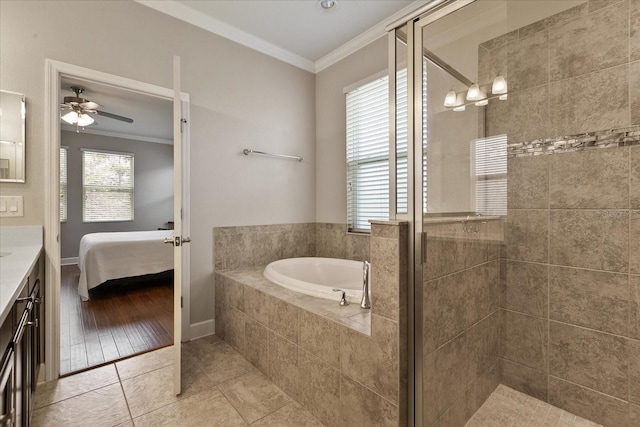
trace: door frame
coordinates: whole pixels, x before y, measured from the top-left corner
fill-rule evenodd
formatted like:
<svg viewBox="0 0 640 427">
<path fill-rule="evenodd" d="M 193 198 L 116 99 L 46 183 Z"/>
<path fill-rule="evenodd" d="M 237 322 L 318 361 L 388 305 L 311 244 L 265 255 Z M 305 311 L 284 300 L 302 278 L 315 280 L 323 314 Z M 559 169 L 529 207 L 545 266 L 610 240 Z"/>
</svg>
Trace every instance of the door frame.
<svg viewBox="0 0 640 427">
<path fill-rule="evenodd" d="M 61 277 L 60 266 L 61 260 L 59 202 L 60 193 L 59 182 L 59 168 L 60 130 L 59 107 L 61 76 L 72 77 L 112 86 L 146 95 L 173 101 L 174 97 L 173 89 L 46 58 L 45 63 L 45 94 L 44 98 L 45 116 L 44 142 L 45 148 L 44 170 L 45 184 L 45 221 L 44 225 L 45 269 L 45 382 L 57 379 L 60 373 L 60 295 Z M 189 167 L 190 159 L 190 95 L 182 91 L 180 97 L 183 109 L 183 117 L 186 121 L 183 132 L 182 161 L 183 220 L 183 235 L 190 236 L 190 185 Z M 181 332 L 183 341 L 190 338 L 190 291 L 189 280 L 190 268 L 182 268 L 182 295 L 183 299 Z M 186 266 L 190 266 L 190 256 L 189 245 L 183 247 L 182 263 Z"/>
</svg>

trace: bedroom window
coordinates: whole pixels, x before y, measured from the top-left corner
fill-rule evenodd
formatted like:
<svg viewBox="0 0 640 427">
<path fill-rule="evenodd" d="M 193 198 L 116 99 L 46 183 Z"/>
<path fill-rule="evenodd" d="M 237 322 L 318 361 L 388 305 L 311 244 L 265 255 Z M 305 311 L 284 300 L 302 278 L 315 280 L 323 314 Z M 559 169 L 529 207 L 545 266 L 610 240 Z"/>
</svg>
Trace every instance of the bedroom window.
<svg viewBox="0 0 640 427">
<path fill-rule="evenodd" d="M 387 220 L 389 216 L 389 124 L 388 77 L 386 76 L 349 90 L 346 94 L 346 147 L 347 169 L 347 218 L 349 231 L 369 232 L 370 228 L 369 219 Z"/>
<path fill-rule="evenodd" d="M 105 222 L 132 221 L 134 217 L 134 154 L 108 152 L 102 151 L 82 149 L 83 167 L 83 222 Z"/>
<path fill-rule="evenodd" d="M 68 147 L 61 147 L 60 150 L 60 222 L 67 222 L 67 166 Z"/>
</svg>

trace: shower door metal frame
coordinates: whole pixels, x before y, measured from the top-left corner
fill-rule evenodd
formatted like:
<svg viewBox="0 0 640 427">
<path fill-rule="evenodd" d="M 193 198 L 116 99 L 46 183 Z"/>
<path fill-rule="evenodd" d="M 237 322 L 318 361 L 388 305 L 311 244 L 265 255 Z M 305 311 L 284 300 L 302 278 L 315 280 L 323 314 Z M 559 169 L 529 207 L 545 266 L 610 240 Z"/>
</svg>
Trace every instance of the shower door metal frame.
<svg viewBox="0 0 640 427">
<path fill-rule="evenodd" d="M 396 46 L 396 31 L 406 25 L 407 37 L 407 124 L 407 212 L 409 229 L 408 242 L 408 325 L 408 401 L 407 409 L 408 425 L 423 427 L 423 332 L 422 328 L 423 310 L 423 266 L 426 261 L 426 241 L 423 223 L 423 171 L 422 92 L 422 69 L 425 52 L 422 41 L 424 28 L 428 25 L 476 1 L 477 0 L 434 0 L 414 13 L 388 26 L 389 35 L 390 117 L 390 165 L 390 190 L 390 217 L 396 218 L 396 190 L 395 163 L 391 166 L 391 161 L 395 161 L 396 140 L 395 135 Z"/>
</svg>

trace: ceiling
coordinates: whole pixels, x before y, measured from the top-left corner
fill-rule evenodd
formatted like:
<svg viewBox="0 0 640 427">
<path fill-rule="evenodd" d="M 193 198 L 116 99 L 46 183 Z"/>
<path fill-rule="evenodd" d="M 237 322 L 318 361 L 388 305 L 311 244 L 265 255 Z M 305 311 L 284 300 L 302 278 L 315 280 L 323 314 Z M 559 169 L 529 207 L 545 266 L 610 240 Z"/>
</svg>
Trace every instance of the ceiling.
<svg viewBox="0 0 640 427">
<path fill-rule="evenodd" d="M 139 3 L 177 18 L 308 71 L 316 72 L 330 65 L 385 34 L 385 26 L 393 20 L 413 11 L 426 3 L 426 0 L 337 0 L 337 6 L 329 11 L 323 10 L 315 0 L 135 0 Z M 64 96 L 74 96 L 70 86 L 81 86 L 86 90 L 81 96 L 100 105 L 99 110 L 131 118 L 135 121 L 128 123 L 101 116 L 93 116 L 97 121 L 80 132 L 172 144 L 172 105 L 170 101 L 152 97 L 110 86 L 66 77 L 61 82 L 61 104 Z M 75 127 L 61 121 L 61 130 L 76 131 Z"/>
</svg>

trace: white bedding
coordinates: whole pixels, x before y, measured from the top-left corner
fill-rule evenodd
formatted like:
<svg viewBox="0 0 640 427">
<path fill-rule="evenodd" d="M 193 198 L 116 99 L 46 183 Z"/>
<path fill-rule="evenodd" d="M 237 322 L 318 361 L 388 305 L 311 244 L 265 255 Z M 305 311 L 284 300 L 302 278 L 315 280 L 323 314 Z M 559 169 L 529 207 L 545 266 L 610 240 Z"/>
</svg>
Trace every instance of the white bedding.
<svg viewBox="0 0 640 427">
<path fill-rule="evenodd" d="M 84 235 L 80 242 L 78 264 L 81 270 L 78 288 L 78 292 L 84 302 L 89 299 L 89 290 L 103 283 L 107 280 L 158 273 L 173 269 L 173 245 L 163 244 L 163 238 L 173 236 L 173 230 L 160 230 L 158 231 L 124 232 L 92 233 Z"/>
</svg>

